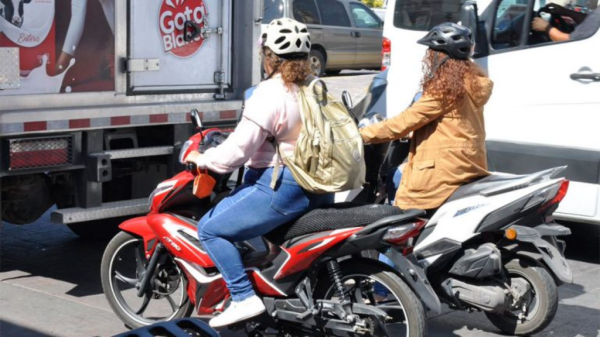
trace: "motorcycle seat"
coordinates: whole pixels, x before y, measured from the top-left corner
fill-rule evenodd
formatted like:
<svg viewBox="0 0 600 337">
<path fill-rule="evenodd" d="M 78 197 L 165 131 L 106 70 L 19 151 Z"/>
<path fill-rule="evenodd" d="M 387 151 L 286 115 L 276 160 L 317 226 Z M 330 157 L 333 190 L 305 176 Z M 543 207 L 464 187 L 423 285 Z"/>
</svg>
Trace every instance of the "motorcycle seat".
<svg viewBox="0 0 600 337">
<path fill-rule="evenodd" d="M 405 210 L 389 205 L 370 204 L 366 205 L 362 205 L 354 203 L 339 203 L 323 208 L 316 209 L 307 213 L 295 220 L 279 227 L 265 235 L 265 239 L 275 244 L 280 245 L 289 240 L 294 238 L 319 232 L 330 231 L 347 228 L 358 227 L 362 227 L 377 223 L 378 228 L 400 222 L 410 218 L 414 218 L 416 213 L 421 214 L 422 210 L 415 213 L 415 210 Z"/>
<path fill-rule="evenodd" d="M 518 180 L 528 176 L 526 175 L 498 174 L 493 174 L 460 187 L 454 192 L 446 202 L 449 202 L 464 198 L 478 194 L 483 191 L 490 189 L 494 189 L 505 185 L 513 183 Z"/>
</svg>

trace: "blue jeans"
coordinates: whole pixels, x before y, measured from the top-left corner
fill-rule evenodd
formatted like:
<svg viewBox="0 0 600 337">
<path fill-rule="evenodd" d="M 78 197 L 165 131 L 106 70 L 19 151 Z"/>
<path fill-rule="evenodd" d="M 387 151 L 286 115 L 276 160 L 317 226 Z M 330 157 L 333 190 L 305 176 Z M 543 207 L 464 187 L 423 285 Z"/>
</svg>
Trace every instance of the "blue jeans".
<svg viewBox="0 0 600 337">
<path fill-rule="evenodd" d="M 388 172 L 386 180 L 386 189 L 389 205 L 393 205 L 395 198 L 396 192 L 400 185 L 400 181 L 402 176 L 402 172 L 399 167 L 394 168 Z"/>
<path fill-rule="evenodd" d="M 245 176 L 245 182 L 205 215 L 200 221 L 198 227 L 199 237 L 208 254 L 222 274 L 233 300 L 238 302 L 248 298 L 255 294 L 251 283 L 248 278 L 239 252 L 233 242 L 247 240 L 261 236 L 313 209 L 333 203 L 333 194 L 318 195 L 307 192 L 298 185 L 290 172 L 286 167 L 282 167 L 274 190 L 270 188 L 273 168 L 259 169 L 249 169 Z"/>
</svg>

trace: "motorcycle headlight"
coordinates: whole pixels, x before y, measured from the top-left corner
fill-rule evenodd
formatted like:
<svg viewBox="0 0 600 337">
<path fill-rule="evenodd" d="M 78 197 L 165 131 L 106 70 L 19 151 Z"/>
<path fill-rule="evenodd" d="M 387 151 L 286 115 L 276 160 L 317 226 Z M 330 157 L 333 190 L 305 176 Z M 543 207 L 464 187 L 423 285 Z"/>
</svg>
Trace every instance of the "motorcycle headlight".
<svg viewBox="0 0 600 337">
<path fill-rule="evenodd" d="M 155 196 L 159 194 L 163 193 L 171 189 L 172 189 L 176 182 L 170 181 L 167 182 L 164 182 L 159 184 L 150 195 L 148 199 L 149 208 L 150 207 L 152 207 L 152 202 Z"/>
<path fill-rule="evenodd" d="M 179 156 L 179 161 L 181 164 L 185 164 L 185 162 L 184 160 L 187 152 L 189 148 L 193 143 L 193 141 L 189 140 L 185 142 L 182 147 Z"/>
</svg>

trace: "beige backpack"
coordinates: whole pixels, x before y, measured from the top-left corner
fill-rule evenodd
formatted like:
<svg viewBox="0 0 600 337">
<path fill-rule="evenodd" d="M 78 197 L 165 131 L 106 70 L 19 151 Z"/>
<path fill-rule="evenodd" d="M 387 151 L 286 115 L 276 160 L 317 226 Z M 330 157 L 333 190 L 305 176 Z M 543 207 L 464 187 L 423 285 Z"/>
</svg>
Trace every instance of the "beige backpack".
<svg viewBox="0 0 600 337">
<path fill-rule="evenodd" d="M 364 160 L 364 150 L 362 138 L 355 123 L 343 103 L 334 99 L 327 91 L 326 85 L 321 79 L 312 79 L 309 85 L 301 85 L 298 100 L 303 126 L 297 141 L 293 156 L 286 157 L 282 154 L 276 141 L 274 141 L 278 154 L 289 169 L 299 185 L 306 190 L 313 193 L 320 194 L 343 191 L 361 187 L 365 181 L 366 166 Z M 279 172 L 279 159 L 277 162 L 270 187 L 274 188 Z"/>
</svg>

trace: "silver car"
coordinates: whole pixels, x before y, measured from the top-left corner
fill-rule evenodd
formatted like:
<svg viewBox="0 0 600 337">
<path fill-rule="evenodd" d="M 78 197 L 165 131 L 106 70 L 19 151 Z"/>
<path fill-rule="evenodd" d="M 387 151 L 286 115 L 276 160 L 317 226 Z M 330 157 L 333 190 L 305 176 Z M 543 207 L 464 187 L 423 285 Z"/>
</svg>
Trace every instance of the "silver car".
<svg viewBox="0 0 600 337">
<path fill-rule="evenodd" d="M 268 24 L 274 19 L 284 17 L 292 18 L 307 25 L 311 34 L 312 48 L 310 56 L 311 64 L 314 73 L 319 76 L 326 74 L 337 74 L 344 69 L 381 69 L 382 30 L 383 22 L 372 10 L 359 1 L 353 0 L 264 0 L 263 24 Z"/>
</svg>

